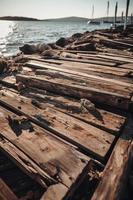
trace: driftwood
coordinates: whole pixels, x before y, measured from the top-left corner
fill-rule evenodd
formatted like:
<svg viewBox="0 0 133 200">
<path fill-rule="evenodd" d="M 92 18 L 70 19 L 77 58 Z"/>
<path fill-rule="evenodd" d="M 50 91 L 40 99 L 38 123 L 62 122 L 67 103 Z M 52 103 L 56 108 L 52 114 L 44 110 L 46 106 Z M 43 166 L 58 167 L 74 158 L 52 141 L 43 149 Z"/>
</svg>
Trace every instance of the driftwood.
<svg viewBox="0 0 133 200">
<path fill-rule="evenodd" d="M 21 82 L 27 86 L 28 87 L 30 86 L 46 90 L 57 94 L 61 94 L 71 96 L 77 98 L 77 99 L 86 98 L 96 103 L 104 104 L 119 108 L 126 110 L 128 110 L 129 105 L 130 101 L 130 95 L 124 95 L 113 92 L 101 91 L 100 89 L 96 89 L 91 87 L 80 86 L 75 84 L 75 85 L 67 83 L 68 84 L 57 82 L 59 81 L 53 80 L 49 80 L 45 78 L 36 77 L 30 76 L 21 75 L 17 75 L 16 78 L 17 82 Z"/>
<path fill-rule="evenodd" d="M 96 199 L 103 200 L 107 199 L 110 200 L 117 200 L 122 198 L 124 193 L 130 169 L 131 161 L 131 159 L 133 155 L 133 146 L 130 142 L 120 139 L 119 139 L 108 162 L 106 168 L 104 169 L 101 181 L 92 198 L 92 200 L 98 200 Z"/>
<path fill-rule="evenodd" d="M 0 102 L 2 105 L 2 98 L 3 100 L 3 105 L 7 105 L 8 106 L 16 111 L 18 110 L 15 107 L 21 108 L 21 110 L 17 112 L 19 112 L 26 116 L 38 124 L 40 121 L 40 125 L 42 125 L 48 130 L 49 130 L 54 133 L 56 132 L 56 135 L 62 138 L 76 146 L 80 149 L 81 149 L 89 153 L 90 153 L 96 157 L 101 160 L 105 159 L 109 149 L 115 138 L 115 137 L 107 132 L 106 132 L 86 123 L 64 113 L 49 107 L 40 108 L 33 107 L 33 105 L 27 102 L 24 102 L 24 100 L 14 100 L 13 98 L 9 97 L 1 97 Z M 5 104 L 4 104 L 4 100 L 6 102 Z"/>
<path fill-rule="evenodd" d="M 93 67 L 95 71 L 96 69 L 96 72 L 102 72 L 104 70 L 106 71 L 107 69 L 110 70 L 107 66 L 107 68 L 103 66 L 103 68 L 95 69 L 95 66 L 89 66 L 90 67 L 89 70 L 87 65 L 86 67 L 86 64 L 82 65 L 79 63 L 75 65 L 74 63 L 68 64 L 64 63 L 63 65 L 55 66 L 57 67 L 48 65 L 44 62 L 33 61 L 31 60 L 30 62 L 26 63 L 26 66 L 30 67 L 34 69 L 39 69 L 44 70 L 48 69 L 50 70 L 54 70 L 58 72 L 66 73 L 66 76 L 68 73 L 70 77 L 70 75 L 74 75 L 78 77 L 80 78 L 78 79 L 82 79 L 84 78 L 85 80 L 88 79 L 90 80 L 91 79 L 95 80 L 95 82 L 99 81 L 106 82 L 106 80 L 108 84 L 110 83 L 132 88 L 133 87 L 132 84 L 129 84 L 123 81 L 117 80 L 112 79 L 104 77 L 100 77 L 96 75 L 91 75 L 90 72 Z M 112 69 L 111 72 L 113 75 L 113 72 L 117 72 L 117 75 L 120 76 L 124 76 L 128 75 L 129 72 L 130 74 L 130 70 L 126 69 L 117 69 L 116 67 L 114 71 L 113 69 L 115 68 L 110 68 Z M 88 69 L 88 73 L 87 74 L 87 69 Z M 77 70 L 82 69 L 79 71 Z M 85 67 L 85 71 L 84 69 Z"/>
<path fill-rule="evenodd" d="M 46 131 L 32 124 L 23 117 L 16 116 L 10 112 L 1 108 L 0 110 L 1 116 L 0 120 L 1 128 L 1 137 L 8 141 L 18 149 L 26 155 L 43 170 L 43 172 L 49 176 L 58 183 L 60 183 L 68 188 L 70 194 L 74 192 L 77 187 L 75 184 L 79 176 L 83 182 L 83 178 L 87 175 L 90 164 L 91 159 L 88 157 L 77 151 L 71 146 L 56 138 Z M 16 159 L 17 161 L 16 163 L 19 167 L 19 159 L 17 159 L 15 149 L 12 152 L 10 147 L 10 149 L 3 145 L 3 150 L 7 152 L 9 157 L 13 160 Z M 45 182 L 50 185 L 47 181 Z M 80 184 L 80 182 L 77 183 Z"/>
<path fill-rule="evenodd" d="M 55 96 L 54 97 L 52 93 L 47 93 L 42 90 L 33 88 L 31 88 L 23 94 L 29 98 L 38 99 L 42 104 L 42 106 L 47 105 L 47 107 L 53 107 L 57 110 L 59 110 L 70 115 L 75 117 L 83 121 L 96 127 L 116 135 L 119 133 L 125 122 L 125 120 L 126 118 L 116 114 L 109 112 L 105 111 L 107 110 L 98 109 L 97 107 L 97 113 L 89 112 L 82 113 L 80 107 L 81 109 L 81 105 L 78 100 L 75 99 L 75 100 L 61 96 L 57 95 Z M 1 92 L 5 94 L 5 96 L 8 96 L 9 91 L 7 92 L 2 90 Z M 14 98 L 18 99 L 18 97 L 13 94 Z M 2 99 L 6 99 L 4 98 L 2 97 Z"/>
<path fill-rule="evenodd" d="M 100 65 L 112 66 L 113 67 L 117 66 L 117 63 L 113 63 L 104 61 L 98 61 L 90 59 L 79 59 L 69 58 L 65 58 L 61 57 L 60 59 L 59 57 L 59 60 L 64 61 L 78 62 L 83 63 L 95 64 Z"/>
<path fill-rule="evenodd" d="M 117 41 L 116 40 L 104 39 L 100 39 L 100 42 L 105 45 L 113 48 L 116 47 L 118 48 L 116 49 L 120 49 L 129 48 L 133 49 L 133 45 L 131 44 L 126 43 Z"/>
<path fill-rule="evenodd" d="M 5 154 L 9 156 L 14 163 L 21 168 L 21 170 L 34 180 L 38 182 L 42 187 L 46 189 L 47 188 L 49 184 L 55 183 L 57 182 L 53 179 L 47 174 L 34 162 L 25 154 L 19 148 L 15 147 L 12 143 L 5 139 L 0 137 L 0 150 L 4 152 Z"/>
<path fill-rule="evenodd" d="M 61 184 L 55 184 L 57 185 L 50 186 L 46 192 L 44 194 L 40 200 L 55 200 L 56 197 L 56 200 L 63 200 L 63 198 L 67 192 L 68 190 L 68 188 Z"/>
</svg>

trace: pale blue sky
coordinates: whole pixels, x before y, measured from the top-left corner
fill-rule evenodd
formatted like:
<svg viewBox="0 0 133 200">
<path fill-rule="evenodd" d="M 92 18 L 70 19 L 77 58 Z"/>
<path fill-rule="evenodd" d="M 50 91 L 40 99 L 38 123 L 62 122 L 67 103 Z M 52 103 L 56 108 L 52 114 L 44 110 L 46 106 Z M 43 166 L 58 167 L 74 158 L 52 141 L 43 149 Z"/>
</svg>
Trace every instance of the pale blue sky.
<svg viewBox="0 0 133 200">
<path fill-rule="evenodd" d="M 95 6 L 95 13 L 94 17 L 97 17 L 106 16 L 106 14 L 107 0 L 0 0 L 0 16 L 5 16 L 9 15 L 14 16 L 22 16 L 33 17 L 43 19 L 50 18 L 54 18 L 70 16 L 78 16 L 91 18 L 92 8 L 93 3 Z M 118 14 L 121 15 L 121 11 L 125 11 L 126 4 L 126 0 L 118 0 L 119 6 L 118 10 Z M 116 1 L 117 0 L 110 0 L 110 16 L 114 16 L 114 8 Z M 133 0 L 131 0 L 130 9 L 129 13 L 133 12 Z"/>
</svg>

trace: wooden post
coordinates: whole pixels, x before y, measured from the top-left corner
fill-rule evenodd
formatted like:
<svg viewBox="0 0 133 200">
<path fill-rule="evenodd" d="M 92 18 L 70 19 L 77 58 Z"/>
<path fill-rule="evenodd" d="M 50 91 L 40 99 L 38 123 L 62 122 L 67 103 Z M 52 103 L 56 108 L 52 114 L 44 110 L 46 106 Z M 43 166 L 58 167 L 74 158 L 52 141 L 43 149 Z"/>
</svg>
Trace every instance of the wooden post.
<svg viewBox="0 0 133 200">
<path fill-rule="evenodd" d="M 133 13 L 131 13 L 131 24 L 133 24 Z"/>
<path fill-rule="evenodd" d="M 114 26 L 116 29 L 117 16 L 118 6 L 118 2 L 116 2 L 115 11 L 115 17 L 114 22 Z"/>
<path fill-rule="evenodd" d="M 127 0 L 126 10 L 125 21 L 124 26 L 124 30 L 126 30 L 127 26 L 127 21 L 129 8 L 130 0 Z"/>
</svg>

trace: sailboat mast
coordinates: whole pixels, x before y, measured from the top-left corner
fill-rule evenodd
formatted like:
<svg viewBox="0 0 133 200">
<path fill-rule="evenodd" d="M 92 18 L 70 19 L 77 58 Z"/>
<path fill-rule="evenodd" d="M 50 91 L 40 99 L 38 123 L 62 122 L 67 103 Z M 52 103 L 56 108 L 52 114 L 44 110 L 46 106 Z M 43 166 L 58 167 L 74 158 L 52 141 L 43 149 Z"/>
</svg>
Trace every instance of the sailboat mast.
<svg viewBox="0 0 133 200">
<path fill-rule="evenodd" d="M 126 9 L 126 13 L 124 26 L 124 30 L 126 30 L 127 25 L 127 21 L 129 8 L 130 0 L 127 0 Z"/>
<path fill-rule="evenodd" d="M 124 21 L 124 12 L 122 10 L 121 19 L 122 24 Z"/>
<path fill-rule="evenodd" d="M 94 4 L 92 7 L 92 20 L 94 17 Z"/>
<path fill-rule="evenodd" d="M 118 2 L 116 2 L 115 10 L 115 14 L 114 25 L 116 28 L 117 16 L 118 6 Z"/>
<path fill-rule="evenodd" d="M 107 5 L 107 20 L 108 22 L 109 12 L 110 2 L 108 0 Z"/>
</svg>

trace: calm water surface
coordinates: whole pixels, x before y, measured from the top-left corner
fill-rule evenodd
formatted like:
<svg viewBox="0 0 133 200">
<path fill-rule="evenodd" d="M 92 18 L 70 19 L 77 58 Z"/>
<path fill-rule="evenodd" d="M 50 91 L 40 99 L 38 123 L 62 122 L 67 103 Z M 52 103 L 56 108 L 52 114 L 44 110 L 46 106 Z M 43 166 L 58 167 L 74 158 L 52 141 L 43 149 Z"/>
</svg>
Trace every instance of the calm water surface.
<svg viewBox="0 0 133 200">
<path fill-rule="evenodd" d="M 91 31 L 96 29 L 100 29 L 107 28 L 109 27 L 108 23 L 107 25 L 103 24 L 99 25 L 89 25 L 86 23 L 76 22 L 53 22 L 39 21 L 35 22 L 25 21 L 0 21 L 0 54 L 9 55 L 16 54 L 19 50 L 19 46 L 21 46 L 25 43 L 33 44 L 54 42 L 61 37 L 68 37 L 75 33 L 79 32 L 82 33 L 86 31 Z"/>
</svg>

